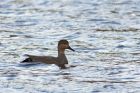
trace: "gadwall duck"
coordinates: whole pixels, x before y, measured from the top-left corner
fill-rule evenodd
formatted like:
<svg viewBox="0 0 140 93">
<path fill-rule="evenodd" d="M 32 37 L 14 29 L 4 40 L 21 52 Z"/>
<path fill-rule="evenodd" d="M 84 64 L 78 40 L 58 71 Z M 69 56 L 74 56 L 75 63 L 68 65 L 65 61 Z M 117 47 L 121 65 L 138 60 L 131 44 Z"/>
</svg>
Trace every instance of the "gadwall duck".
<svg viewBox="0 0 140 93">
<path fill-rule="evenodd" d="M 27 58 L 20 63 L 27 62 L 40 62 L 48 64 L 54 64 L 61 68 L 61 69 L 65 69 L 66 68 L 65 64 L 68 64 L 68 61 L 65 55 L 65 49 L 69 49 L 73 51 L 76 51 L 69 46 L 69 42 L 66 40 L 60 40 L 58 43 L 58 56 L 57 57 L 47 56 L 40 56 L 30 55 L 26 55 L 29 57 Z"/>
</svg>

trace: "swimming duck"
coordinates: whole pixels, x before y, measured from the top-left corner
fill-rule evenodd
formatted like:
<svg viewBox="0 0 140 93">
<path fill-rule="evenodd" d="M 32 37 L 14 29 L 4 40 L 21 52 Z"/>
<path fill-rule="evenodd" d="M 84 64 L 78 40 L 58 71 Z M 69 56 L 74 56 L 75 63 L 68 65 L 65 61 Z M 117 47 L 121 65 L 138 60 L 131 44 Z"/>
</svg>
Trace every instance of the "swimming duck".
<svg viewBox="0 0 140 93">
<path fill-rule="evenodd" d="M 57 57 L 47 56 L 40 56 L 30 55 L 26 55 L 29 57 L 27 58 L 26 59 L 22 61 L 22 63 L 27 62 L 40 62 L 48 64 L 54 64 L 61 68 L 61 69 L 65 69 L 66 68 L 65 64 L 68 64 L 68 61 L 65 55 L 65 49 L 69 49 L 73 51 L 76 51 L 69 46 L 69 42 L 67 40 L 63 39 L 64 40 L 60 40 L 58 43 L 58 56 Z"/>
</svg>

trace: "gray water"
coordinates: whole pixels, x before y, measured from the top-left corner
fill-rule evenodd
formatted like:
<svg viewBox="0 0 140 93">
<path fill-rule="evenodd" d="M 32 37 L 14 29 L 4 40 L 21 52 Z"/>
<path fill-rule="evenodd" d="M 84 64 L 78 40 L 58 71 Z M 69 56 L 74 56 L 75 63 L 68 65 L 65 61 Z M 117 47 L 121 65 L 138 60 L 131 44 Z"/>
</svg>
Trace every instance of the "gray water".
<svg viewBox="0 0 140 93">
<path fill-rule="evenodd" d="M 140 93 L 140 0 L 1 0 L 0 3 L 0 93 Z M 66 54 L 69 61 L 68 69 L 61 70 L 57 66 L 53 65 L 41 64 L 21 64 L 20 62 L 26 58 L 24 54 L 42 55 L 46 55 L 57 56 L 57 42 L 61 39 L 67 39 L 72 47 L 77 51 L 74 52 L 66 50 Z"/>
</svg>

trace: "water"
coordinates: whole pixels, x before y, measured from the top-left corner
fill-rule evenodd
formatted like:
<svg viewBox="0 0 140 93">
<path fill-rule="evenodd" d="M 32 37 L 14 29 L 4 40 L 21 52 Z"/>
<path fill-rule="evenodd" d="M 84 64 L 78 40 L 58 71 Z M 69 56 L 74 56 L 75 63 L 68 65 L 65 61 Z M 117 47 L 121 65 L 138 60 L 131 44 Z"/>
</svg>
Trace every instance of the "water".
<svg viewBox="0 0 140 93">
<path fill-rule="evenodd" d="M 138 0 L 71 0 L 1 0 L 0 5 L 0 63 L 0 93 L 4 93 L 8 92 L 13 93 L 140 93 L 140 25 L 140 1 Z M 57 56 L 57 42 L 64 38 L 69 40 L 71 46 L 76 50 L 76 52 L 72 52 L 68 50 L 66 52 L 69 63 L 70 69 L 60 70 L 56 65 L 36 64 L 19 64 L 25 58 L 24 54 L 45 55 L 50 55 Z"/>
</svg>

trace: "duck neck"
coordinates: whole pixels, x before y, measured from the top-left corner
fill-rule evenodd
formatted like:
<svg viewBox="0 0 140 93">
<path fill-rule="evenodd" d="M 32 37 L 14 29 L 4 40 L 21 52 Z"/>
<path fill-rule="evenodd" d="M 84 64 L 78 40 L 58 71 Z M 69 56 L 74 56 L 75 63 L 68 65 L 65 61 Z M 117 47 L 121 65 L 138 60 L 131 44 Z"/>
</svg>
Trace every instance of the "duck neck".
<svg viewBox="0 0 140 93">
<path fill-rule="evenodd" d="M 58 47 L 58 57 L 63 56 L 61 55 L 65 55 L 65 49 L 59 49 Z"/>
<path fill-rule="evenodd" d="M 62 65 L 67 64 L 68 64 L 68 61 L 65 55 L 65 49 L 58 49 L 58 58 L 59 64 L 64 64 Z"/>
</svg>

